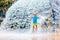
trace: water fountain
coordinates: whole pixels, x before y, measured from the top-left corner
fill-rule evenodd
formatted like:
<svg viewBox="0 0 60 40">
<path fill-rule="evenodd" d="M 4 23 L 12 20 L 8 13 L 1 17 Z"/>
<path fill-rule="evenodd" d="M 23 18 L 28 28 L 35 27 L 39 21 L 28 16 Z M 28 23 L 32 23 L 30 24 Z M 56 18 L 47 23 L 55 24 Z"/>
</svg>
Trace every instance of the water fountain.
<svg viewBox="0 0 60 40">
<path fill-rule="evenodd" d="M 32 17 L 33 12 L 36 11 L 38 12 L 38 15 L 41 15 L 40 13 L 44 11 L 46 6 L 47 6 L 47 9 L 51 8 L 50 7 L 50 5 L 46 3 L 50 3 L 49 2 L 48 0 L 44 1 L 45 0 L 40 1 L 34 0 L 26 0 L 28 1 L 24 0 L 20 0 L 18 1 L 10 7 L 6 13 L 6 17 L 2 23 L 2 27 L 4 31 L 4 29 L 6 30 L 10 30 L 13 29 L 18 30 L 22 29 L 20 30 L 26 29 L 24 30 L 30 29 L 30 28 L 32 24 L 31 25 L 32 21 L 31 23 L 31 18 L 29 18 L 29 16 Z M 41 14 L 43 15 L 45 14 Z M 40 4 L 40 2 L 41 2 L 41 3 Z M 43 3 L 43 4 L 42 5 L 42 3 Z M 43 8 L 40 8 L 41 7 Z M 40 9 L 41 9 L 41 10 L 40 11 Z M 47 11 L 48 10 L 46 10 L 46 11 Z"/>
<path fill-rule="evenodd" d="M 31 27 L 32 24 L 32 19 L 31 18 L 33 15 L 32 15 L 36 11 L 38 14 L 39 17 L 41 17 L 41 19 L 39 19 L 38 23 L 40 28 L 42 23 L 43 24 L 43 22 L 47 16 L 51 14 L 46 14 L 46 13 L 50 13 L 51 12 L 52 7 L 49 0 L 19 0 L 13 4 L 13 3 L 11 7 L 8 9 L 8 11 L 6 12 L 6 18 L 3 21 L 1 25 L 1 28 L 2 30 L 15 30 L 16 31 L 16 30 L 19 30 L 19 31 L 29 31 Z M 41 16 L 43 16 L 41 17 Z M 42 20 L 44 20 L 42 21 Z M 43 18 L 42 18 L 43 17 Z"/>
<path fill-rule="evenodd" d="M 0 38 L 1 40 L 6 40 L 8 38 L 10 40 L 10 39 L 13 40 L 14 39 L 15 40 L 16 39 L 16 40 L 45 40 L 46 38 L 47 40 L 49 39 L 50 40 L 51 39 L 52 40 L 52 39 L 58 39 L 59 38 L 60 39 L 60 36 L 57 36 L 57 34 L 56 33 L 53 33 L 51 32 L 51 33 L 48 33 L 46 31 L 48 31 L 48 30 L 46 30 L 47 28 L 45 27 L 44 22 L 45 22 L 45 20 L 49 15 L 52 15 L 50 13 L 53 13 L 51 12 L 52 7 L 55 7 L 53 8 L 56 12 L 59 13 L 60 9 L 59 8 L 60 8 L 60 5 L 58 9 L 57 4 L 60 4 L 58 3 L 59 1 L 57 1 L 57 4 L 53 1 L 52 0 L 19 0 L 17 1 L 14 4 L 12 4 L 12 6 L 8 9 L 8 11 L 6 12 L 6 18 L 3 20 L 3 22 L 1 23 L 0 31 L 2 31 L 2 32 L 0 32 Z M 37 12 L 37 15 L 40 17 L 40 19 L 38 19 L 38 27 L 41 28 L 39 29 L 39 33 L 33 33 L 31 34 L 30 30 L 31 30 L 31 27 L 32 27 L 32 18 L 31 18 L 33 15 L 32 15 L 34 12 Z M 41 31 L 44 31 L 44 33 L 42 33 Z M 26 33 L 22 33 L 22 32 L 26 32 Z M 18 33 L 18 32 L 21 32 L 21 33 Z M 52 22 L 54 21 L 51 20 Z M 28 33 L 29 31 L 30 33 Z M 59 16 L 60 16 L 60 13 Z M 53 27 L 53 26 L 50 26 Z M 8 32 L 5 32 L 8 31 Z M 13 32 L 10 32 L 13 31 Z M 52 5 L 52 4 L 54 4 Z M 55 26 L 54 27 L 55 28 Z M 52 37 L 54 37 L 52 38 Z M 57 38 L 57 37 L 59 37 Z M 55 6 L 56 6 L 56 7 Z M 56 10 L 57 9 L 57 10 Z M 59 20 L 60 21 L 60 20 Z M 43 26 L 42 26 L 43 25 Z M 51 28 L 50 28 L 51 29 Z M 42 29 L 42 30 L 41 30 Z M 59 34 L 58 34 L 59 35 Z M 57 36 L 57 37 L 56 37 Z M 55 37 L 56 37 L 56 38 Z"/>
</svg>

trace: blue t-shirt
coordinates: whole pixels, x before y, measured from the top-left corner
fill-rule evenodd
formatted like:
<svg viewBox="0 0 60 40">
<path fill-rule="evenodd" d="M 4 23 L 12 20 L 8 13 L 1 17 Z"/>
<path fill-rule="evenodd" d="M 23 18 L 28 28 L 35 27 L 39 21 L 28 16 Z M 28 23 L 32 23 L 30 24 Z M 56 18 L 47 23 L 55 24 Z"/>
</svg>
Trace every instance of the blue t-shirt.
<svg viewBox="0 0 60 40">
<path fill-rule="evenodd" d="M 33 23 L 37 23 L 37 19 L 40 17 L 34 16 L 31 18 L 33 19 Z"/>
</svg>

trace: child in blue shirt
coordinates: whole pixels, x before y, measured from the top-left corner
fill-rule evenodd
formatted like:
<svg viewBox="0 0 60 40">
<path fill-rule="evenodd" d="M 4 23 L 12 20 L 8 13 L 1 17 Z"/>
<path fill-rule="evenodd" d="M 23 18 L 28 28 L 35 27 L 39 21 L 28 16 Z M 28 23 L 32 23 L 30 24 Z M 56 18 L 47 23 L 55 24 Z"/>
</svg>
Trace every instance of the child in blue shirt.
<svg viewBox="0 0 60 40">
<path fill-rule="evenodd" d="M 37 31 L 37 21 L 39 17 L 37 17 L 37 13 L 32 14 L 35 16 L 32 17 L 33 21 L 33 25 L 32 26 L 34 32 L 35 26 Z"/>
</svg>

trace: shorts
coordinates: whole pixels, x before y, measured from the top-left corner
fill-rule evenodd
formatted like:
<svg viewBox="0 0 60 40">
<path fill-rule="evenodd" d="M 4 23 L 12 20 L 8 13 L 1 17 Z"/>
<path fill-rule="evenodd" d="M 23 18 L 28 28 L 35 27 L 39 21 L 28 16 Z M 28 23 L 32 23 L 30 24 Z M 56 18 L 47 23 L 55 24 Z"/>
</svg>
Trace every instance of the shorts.
<svg viewBox="0 0 60 40">
<path fill-rule="evenodd" d="M 32 26 L 37 26 L 37 23 L 33 23 Z"/>
</svg>

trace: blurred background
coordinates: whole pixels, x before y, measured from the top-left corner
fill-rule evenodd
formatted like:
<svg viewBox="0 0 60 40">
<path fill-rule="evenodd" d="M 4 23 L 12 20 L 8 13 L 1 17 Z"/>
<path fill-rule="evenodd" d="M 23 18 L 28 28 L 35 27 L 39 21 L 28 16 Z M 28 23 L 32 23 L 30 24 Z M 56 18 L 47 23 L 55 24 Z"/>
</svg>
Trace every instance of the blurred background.
<svg viewBox="0 0 60 40">
<path fill-rule="evenodd" d="M 12 4 L 13 3 L 17 0 L 0 0 L 0 25 L 1 23 L 2 22 L 4 17 L 5 17 L 5 14 L 8 9 Z"/>
</svg>

